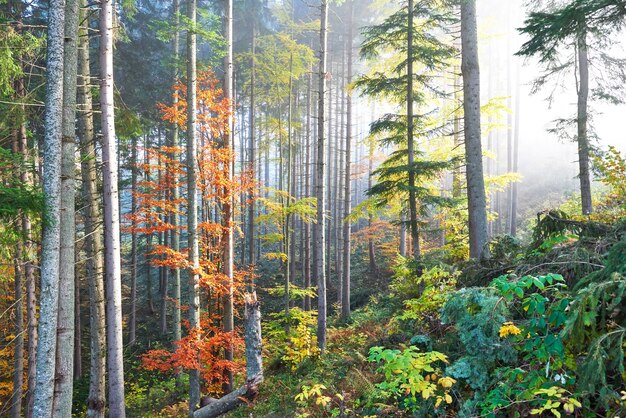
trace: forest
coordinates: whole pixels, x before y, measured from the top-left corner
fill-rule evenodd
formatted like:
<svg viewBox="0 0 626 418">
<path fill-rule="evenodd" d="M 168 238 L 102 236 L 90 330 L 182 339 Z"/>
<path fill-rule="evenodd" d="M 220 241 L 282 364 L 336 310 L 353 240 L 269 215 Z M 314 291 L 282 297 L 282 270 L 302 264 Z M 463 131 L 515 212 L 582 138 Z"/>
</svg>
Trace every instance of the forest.
<svg viewBox="0 0 626 418">
<path fill-rule="evenodd" d="M 620 122 L 626 113 L 626 0 L 0 0 L 0 417 L 193 417 L 626 417 L 626 134 Z"/>
</svg>

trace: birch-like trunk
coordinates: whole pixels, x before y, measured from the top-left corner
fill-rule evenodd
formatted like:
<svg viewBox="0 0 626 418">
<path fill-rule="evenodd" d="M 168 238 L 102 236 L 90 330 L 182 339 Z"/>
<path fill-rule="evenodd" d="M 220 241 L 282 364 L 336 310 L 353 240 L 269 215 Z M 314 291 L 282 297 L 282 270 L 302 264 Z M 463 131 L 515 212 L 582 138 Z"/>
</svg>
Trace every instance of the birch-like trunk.
<svg viewBox="0 0 626 418">
<path fill-rule="evenodd" d="M 461 1 L 461 21 L 462 65 L 464 100 L 463 99 L 464 115 L 465 149 L 467 188 L 468 200 L 470 248 L 470 258 L 484 259 L 489 257 L 486 197 L 483 173 L 483 163 L 481 137 L 480 102 L 480 76 L 478 52 L 476 13 L 476 0 Z"/>
<path fill-rule="evenodd" d="M 54 384 L 56 355 L 56 338 L 58 319 L 60 240 L 60 213 L 62 126 L 62 114 L 64 59 L 64 27 L 65 13 L 63 0 L 49 0 L 48 17 L 45 114 L 44 118 L 45 130 L 43 145 L 43 173 L 44 215 L 41 257 L 41 275 L 38 344 L 37 349 L 36 380 L 32 415 L 37 418 L 47 418 L 53 415 Z"/>
<path fill-rule="evenodd" d="M 197 132 L 196 127 L 197 99 L 196 34 L 193 29 L 187 32 L 187 147 L 187 191 L 188 209 L 187 220 L 189 261 L 191 268 L 189 275 L 189 321 L 191 330 L 200 326 L 200 313 L 199 308 L 200 300 L 199 277 L 199 249 L 197 229 L 198 224 L 197 201 L 198 186 L 197 181 Z M 191 416 L 200 402 L 200 377 L 199 370 L 189 370 L 190 392 L 190 401 L 189 408 Z M 187 17 L 192 26 L 196 24 L 196 0 L 188 0 Z"/>
<path fill-rule="evenodd" d="M 234 265 L 234 203 L 231 190 L 225 190 L 226 199 L 223 207 L 222 220 L 226 229 L 224 240 L 224 257 L 223 264 L 224 274 L 228 277 L 227 290 L 224 299 L 223 328 L 226 333 L 232 333 L 234 328 L 233 289 Z M 233 81 L 233 0 L 226 0 L 224 21 L 226 48 L 226 55 L 224 59 L 224 96 L 231 104 L 228 119 L 228 125 L 224 141 L 224 147 L 232 150 L 234 146 L 233 135 L 233 119 L 234 109 L 232 105 L 234 100 Z M 229 368 L 226 373 L 224 389 L 227 393 L 232 391 L 232 372 Z M 233 360 L 232 338 L 224 349 L 225 358 L 228 362 Z M 228 163 L 225 167 L 227 182 L 232 181 L 232 166 Z"/>
<path fill-rule="evenodd" d="M 104 258 L 105 264 L 107 336 L 109 406 L 109 415 L 118 418 L 125 418 L 123 352 L 121 283 L 120 232 L 118 182 L 117 151 L 114 118 L 113 46 L 113 0 L 102 0 L 100 15 L 100 54 L 101 88 L 100 99 L 101 113 L 102 141 L 104 210 Z"/>
</svg>

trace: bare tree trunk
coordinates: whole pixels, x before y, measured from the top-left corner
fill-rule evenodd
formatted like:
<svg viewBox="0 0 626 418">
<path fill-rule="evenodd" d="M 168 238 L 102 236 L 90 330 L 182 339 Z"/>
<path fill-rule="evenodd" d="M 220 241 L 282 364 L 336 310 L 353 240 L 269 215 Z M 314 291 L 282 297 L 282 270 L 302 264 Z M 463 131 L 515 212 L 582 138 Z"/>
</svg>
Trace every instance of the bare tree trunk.
<svg viewBox="0 0 626 418">
<path fill-rule="evenodd" d="M 10 414 L 11 418 L 20 418 L 21 416 L 23 389 L 24 357 L 24 318 L 23 301 L 24 297 L 23 286 L 23 282 L 24 272 L 22 268 L 24 256 L 23 251 L 24 243 L 18 240 L 15 250 L 14 257 L 14 290 L 15 294 L 14 313 L 15 338 L 14 347 L 13 378 L 13 390 L 9 403 L 11 407 Z M 16 129 L 13 135 L 12 151 L 16 156 L 20 152 L 19 145 L 20 140 L 18 129 Z M 21 166 L 15 168 L 22 170 Z"/>
<path fill-rule="evenodd" d="M 174 281 L 173 286 L 173 298 L 175 304 L 173 314 L 173 340 L 178 341 L 182 338 L 181 321 L 181 273 L 179 268 L 173 267 L 172 272 Z M 180 36 L 179 32 L 180 26 L 180 0 L 174 0 L 174 16 L 175 22 L 174 45 L 174 59 L 175 63 L 173 75 L 173 82 L 176 83 L 179 77 L 178 70 L 178 62 L 180 58 Z M 177 252 L 180 251 L 180 237 L 179 233 L 180 219 L 178 213 L 172 213 L 172 222 L 173 228 L 171 237 L 172 249 Z M 172 127 L 172 146 L 176 150 L 180 145 L 178 124 L 174 123 Z M 172 189 L 172 195 L 173 201 L 178 201 L 180 197 L 180 190 L 178 184 L 178 179 L 175 179 L 175 183 Z M 173 105 L 176 109 L 178 105 L 178 96 L 174 95 Z M 177 150 L 172 157 L 178 161 L 180 157 Z M 178 203 L 176 209 L 179 210 Z"/>
<path fill-rule="evenodd" d="M 304 194 L 307 198 L 311 196 L 311 123 L 312 104 L 311 102 L 312 96 L 311 92 L 312 88 L 312 69 L 309 73 L 307 83 L 306 112 L 305 165 L 305 189 Z M 304 239 L 305 243 L 304 264 L 304 288 L 311 288 L 311 225 L 308 221 L 304 226 Z M 311 297 L 307 294 L 304 299 L 304 309 L 308 312 L 311 308 Z"/>
<path fill-rule="evenodd" d="M 128 323 L 128 345 L 133 346 L 136 341 L 136 312 L 137 290 L 137 275 L 138 271 L 137 248 L 137 232 L 131 231 L 131 250 L 130 273 L 130 301 Z M 138 146 L 136 138 L 134 137 L 131 144 L 131 213 L 137 213 L 137 184 L 138 180 L 137 171 L 137 151 Z"/>
<path fill-rule="evenodd" d="M 38 418 L 52 417 L 53 407 L 56 351 L 56 336 L 58 320 L 60 239 L 60 215 L 62 117 L 64 60 L 64 21 L 65 17 L 64 0 L 50 0 L 48 12 L 47 62 L 45 121 L 45 131 L 43 147 L 43 176 L 44 212 L 46 220 L 43 224 L 43 230 L 41 258 L 41 282 L 39 328 L 39 339 L 37 349 L 36 382 L 34 398 L 33 415 Z"/>
<path fill-rule="evenodd" d="M 293 256 L 292 245 L 293 237 L 291 233 L 291 218 L 288 209 L 285 216 L 285 226 L 284 231 L 285 249 L 287 256 L 287 261 L 285 265 L 284 309 L 285 315 L 285 331 L 288 336 L 290 330 L 289 324 L 290 302 L 290 288 L 292 277 L 292 272 L 291 265 Z M 293 79 L 292 75 L 293 67 L 293 53 L 290 56 L 288 89 L 288 125 L 287 130 L 288 140 L 287 163 L 287 185 L 286 189 L 288 196 L 286 203 L 287 206 L 291 205 L 292 199 L 294 197 L 292 188 L 293 178 L 292 155 L 292 101 Z"/>
<path fill-rule="evenodd" d="M 583 30 L 578 39 L 578 70 L 579 74 L 578 101 L 577 133 L 579 164 L 579 176 L 581 193 L 582 215 L 588 215 L 593 212 L 591 186 L 591 180 L 589 164 L 589 156 L 588 119 L 588 113 L 587 109 L 588 105 L 589 85 L 589 65 L 586 32 Z"/>
<path fill-rule="evenodd" d="M 478 53 L 476 14 L 476 0 L 461 1 L 462 70 L 464 89 L 464 102 L 466 169 L 469 217 L 470 253 L 470 258 L 483 259 L 490 257 L 489 256 L 486 205 L 486 198 L 483 171 L 480 114 L 480 75 Z"/>
<path fill-rule="evenodd" d="M 103 280 L 104 264 L 103 259 L 101 230 L 99 226 L 100 218 L 99 201 L 97 183 L 97 171 L 91 88 L 89 56 L 88 20 L 84 26 L 80 28 L 79 45 L 79 63 L 78 102 L 81 106 L 81 110 L 78 115 L 79 131 L 79 136 L 81 143 L 81 169 L 83 197 L 85 201 L 84 207 L 87 271 L 90 305 L 90 373 L 89 396 L 87 400 L 87 416 L 91 418 L 104 418 L 105 396 L 106 351 L 104 285 Z M 86 0 L 81 0 L 81 8 L 86 8 Z M 84 10 L 81 14 L 81 19 L 86 19 L 86 14 Z"/>
<path fill-rule="evenodd" d="M 413 167 L 415 160 L 414 142 L 413 87 L 414 76 L 413 71 L 413 22 L 414 4 L 413 0 L 409 0 L 408 5 L 408 29 L 407 64 L 407 136 L 408 158 L 409 174 L 408 172 L 409 194 L 409 222 L 413 257 L 417 260 L 421 258 L 421 252 L 419 240 L 417 205 L 415 189 L 415 172 Z"/>
<path fill-rule="evenodd" d="M 74 306 L 74 327 L 75 331 L 74 336 L 74 357 L 73 366 L 74 364 L 73 376 L 74 382 L 82 378 L 82 328 L 81 305 L 81 295 L 80 291 L 81 287 L 81 278 L 79 268 L 80 251 L 75 251 L 76 258 L 74 263 L 75 269 L 74 278 L 75 276 L 74 293 L 75 297 Z"/>
<path fill-rule="evenodd" d="M 200 302 L 199 277 L 199 248 L 197 231 L 198 221 L 197 205 L 198 207 L 197 195 L 198 191 L 196 167 L 197 163 L 197 129 L 196 125 L 197 101 L 197 91 L 196 34 L 194 30 L 188 30 L 187 37 L 187 152 L 187 168 L 188 212 L 187 219 L 189 260 L 191 267 L 189 274 L 189 314 L 190 330 L 200 327 L 200 315 L 199 306 Z M 189 370 L 190 390 L 190 417 L 196 409 L 200 399 L 200 377 L 199 370 Z M 192 25 L 196 25 L 196 0 L 188 0 L 187 17 Z"/>
<path fill-rule="evenodd" d="M 512 168 L 513 172 L 518 172 L 519 156 L 519 145 L 520 123 L 520 116 L 521 112 L 520 105 L 520 71 L 518 66 L 516 76 L 515 101 L 515 128 L 513 139 L 513 151 L 512 149 L 513 157 Z M 517 233 L 517 210 L 518 188 L 518 182 L 513 182 L 511 190 L 511 196 L 510 219 L 509 223 L 510 225 L 510 234 L 515 237 Z"/>
<path fill-rule="evenodd" d="M 104 209 L 104 234 L 106 298 L 108 374 L 109 400 L 109 412 L 110 416 L 125 418 L 123 349 L 122 326 L 121 286 L 120 229 L 118 184 L 117 149 L 115 135 L 114 112 L 113 57 L 113 0 L 102 0 L 100 16 L 100 51 L 101 91 L 100 96 L 102 125 L 102 138 Z"/>
<path fill-rule="evenodd" d="M 324 128 L 325 114 L 326 66 L 328 4 L 327 0 L 321 0 L 320 47 L 319 75 L 318 80 L 319 84 L 317 140 L 316 185 L 315 183 L 317 204 L 316 221 L 314 228 L 314 269 L 313 273 L 317 283 L 318 309 L 317 331 L 318 345 L 322 351 L 326 348 L 326 327 L 327 317 L 325 257 L 324 249 L 325 235 L 325 211 L 324 180 L 325 163 L 324 152 L 325 135 Z"/>
<path fill-rule="evenodd" d="M 223 222 L 226 228 L 226 233 L 224 243 L 224 258 L 223 263 L 224 273 L 228 278 L 227 291 L 224 297 L 224 309 L 223 324 L 225 332 L 232 333 L 234 329 L 233 288 L 234 266 L 234 215 L 233 210 L 234 202 L 231 196 L 232 190 L 225 190 L 227 198 L 223 206 Z M 224 147 L 228 149 L 234 149 L 233 132 L 233 116 L 234 108 L 232 104 L 234 98 L 233 89 L 233 0 L 225 0 L 225 28 L 226 54 L 224 62 L 224 99 L 231 101 L 228 119 L 228 128 L 224 140 Z M 225 348 L 224 352 L 226 361 L 233 361 L 232 338 Z M 227 369 L 225 388 L 226 393 L 232 391 L 232 370 Z M 225 168 L 227 181 L 232 180 L 232 168 L 229 163 Z"/>
<path fill-rule="evenodd" d="M 250 71 L 250 98 L 249 121 L 249 151 L 248 162 L 251 175 L 255 178 L 256 174 L 255 133 L 256 126 L 255 119 L 255 106 L 256 62 L 256 32 L 255 17 L 253 17 L 251 25 L 251 48 Z M 255 219 L 256 215 L 255 194 L 250 190 L 248 208 L 248 265 L 256 265 Z"/>
<path fill-rule="evenodd" d="M 66 0 L 65 15 L 64 69 L 63 92 L 63 122 L 61 185 L 60 235 L 59 305 L 57 335 L 56 369 L 53 412 L 53 416 L 71 416 L 73 388 L 73 380 L 74 356 L 67 353 L 74 353 L 74 334 L 75 270 L 74 266 L 75 260 L 75 151 L 77 67 L 77 35 L 79 13 L 78 0 Z"/>
<path fill-rule="evenodd" d="M 346 131 L 345 166 L 343 217 L 343 277 L 341 285 L 342 289 L 341 317 L 343 321 L 349 320 L 351 315 L 350 303 L 351 261 L 351 223 L 348 219 L 351 212 L 351 155 L 352 131 L 352 92 L 349 88 L 347 92 L 346 115 Z M 348 23 L 347 64 L 347 84 L 349 87 L 352 82 L 353 60 L 353 26 L 354 0 L 350 1 L 350 15 Z"/>
</svg>

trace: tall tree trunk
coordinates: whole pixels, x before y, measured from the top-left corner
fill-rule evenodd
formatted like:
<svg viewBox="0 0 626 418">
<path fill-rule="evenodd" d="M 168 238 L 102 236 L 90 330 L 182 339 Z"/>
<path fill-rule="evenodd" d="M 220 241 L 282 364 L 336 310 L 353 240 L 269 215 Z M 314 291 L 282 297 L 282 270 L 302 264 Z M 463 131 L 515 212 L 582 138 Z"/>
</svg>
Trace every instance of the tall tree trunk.
<svg viewBox="0 0 626 418">
<path fill-rule="evenodd" d="M 417 260 L 421 258 L 421 252 L 419 240 L 417 205 L 415 189 L 416 184 L 415 173 L 413 166 L 415 162 L 414 137 L 413 92 L 413 34 L 413 29 L 414 0 L 409 0 L 408 5 L 408 25 L 407 29 L 408 33 L 407 58 L 407 133 L 408 163 L 409 171 L 408 175 L 409 191 L 409 222 L 413 257 Z"/>
<path fill-rule="evenodd" d="M 48 19 L 46 86 L 45 127 L 43 150 L 43 177 L 44 211 L 47 222 L 43 223 L 43 231 L 41 257 L 41 282 L 39 328 L 39 339 L 37 349 L 36 382 L 34 399 L 33 416 L 40 418 L 52 417 L 53 407 L 56 349 L 56 336 L 58 320 L 60 240 L 60 214 L 62 118 L 64 59 L 64 21 L 65 17 L 64 0 L 49 0 Z"/>
<path fill-rule="evenodd" d="M 114 111 L 113 52 L 113 0 L 102 0 L 100 16 L 100 53 L 101 87 L 100 100 L 102 123 L 102 141 L 104 208 L 104 251 L 106 292 L 107 342 L 108 372 L 109 404 L 109 412 L 110 416 L 125 418 L 123 351 L 122 323 L 121 287 L 120 229 L 118 184 L 117 147 L 115 136 Z"/>
<path fill-rule="evenodd" d="M 78 102 L 81 106 L 81 110 L 78 114 L 79 134 L 81 145 L 81 160 L 82 192 L 85 203 L 83 211 L 85 226 L 87 271 L 90 305 L 90 372 L 89 395 L 87 401 L 87 416 L 91 418 L 103 418 L 105 408 L 106 338 L 104 285 L 103 281 L 104 265 L 102 247 L 102 238 L 100 224 L 100 214 L 97 181 L 97 171 L 91 87 L 90 78 L 88 23 L 86 19 L 85 26 L 80 27 L 79 46 L 79 63 Z M 81 20 L 86 18 L 86 0 L 81 0 Z"/>
<path fill-rule="evenodd" d="M 224 317 L 223 321 L 224 331 L 228 333 L 234 332 L 233 284 L 234 272 L 234 215 L 233 210 L 234 202 L 231 190 L 225 190 L 226 199 L 223 208 L 223 222 L 226 229 L 224 244 L 224 258 L 223 262 L 224 272 L 228 279 L 227 290 L 224 299 Z M 224 98 L 230 102 L 230 107 L 228 115 L 228 128 L 224 140 L 224 148 L 233 150 L 234 146 L 233 135 L 233 114 L 234 110 L 233 103 L 234 98 L 233 89 L 233 0 L 225 0 L 225 25 L 226 55 L 224 61 Z M 232 382 L 233 376 L 231 368 L 226 371 L 224 390 L 228 393 L 232 390 Z M 232 337 L 224 350 L 226 361 L 233 361 Z M 227 181 L 231 181 L 233 177 L 232 165 L 228 163 L 225 167 Z"/>
<path fill-rule="evenodd" d="M 58 317 L 55 386 L 53 416 L 71 416 L 73 388 L 73 355 L 68 355 L 74 351 L 74 336 L 75 270 L 74 266 L 75 260 L 75 154 L 77 67 L 77 35 L 79 13 L 78 0 L 66 0 L 65 11 L 64 71 L 63 90 L 63 122 L 61 185 L 60 238 L 59 308 Z"/>
<path fill-rule="evenodd" d="M 137 242 L 137 232 L 131 231 L 131 249 L 130 272 L 130 287 L 128 327 L 128 345 L 133 346 L 136 342 L 136 313 L 137 291 L 137 275 L 138 271 Z M 138 146 L 136 137 L 133 137 L 131 145 L 131 213 L 136 214 L 138 209 L 137 202 L 137 184 L 138 180 L 137 171 L 137 166 Z"/>
<path fill-rule="evenodd" d="M 146 272 L 146 279 L 148 310 L 149 314 L 155 314 L 152 279 L 152 253 L 153 249 L 152 244 L 153 239 L 152 232 L 149 231 L 152 223 L 147 221 L 146 226 L 147 231 L 145 235 L 145 241 L 144 260 Z M 145 150 L 144 151 L 144 164 L 149 168 L 150 162 L 150 155 L 149 151 L 150 145 L 150 132 L 145 134 L 144 143 Z M 151 181 L 151 169 L 146 167 L 144 174 L 145 180 L 147 183 Z"/>
<path fill-rule="evenodd" d="M 291 301 L 290 296 L 290 286 L 292 278 L 292 269 L 291 267 L 294 255 L 292 249 L 292 245 L 293 237 L 291 233 L 291 217 L 289 213 L 288 207 L 291 203 L 294 196 L 292 188 L 293 181 L 292 154 L 292 101 L 293 79 L 292 75 L 293 67 L 293 53 L 290 56 L 288 89 L 288 118 L 287 129 L 288 141 L 287 160 L 287 185 L 286 190 L 288 196 L 286 200 L 287 211 L 285 217 L 285 226 L 284 231 L 285 249 L 287 256 L 287 261 L 285 264 L 285 284 L 284 293 L 285 331 L 288 336 L 290 331 L 289 322 L 290 305 Z"/>
<path fill-rule="evenodd" d="M 312 90 L 312 68 L 308 76 L 306 98 L 306 121 L 305 154 L 305 189 L 304 193 L 305 197 L 311 197 L 311 136 Z M 311 287 L 311 225 L 308 221 L 304 226 L 304 287 L 307 289 Z M 307 294 L 304 298 L 304 309 L 308 312 L 311 308 L 311 297 Z"/>
<path fill-rule="evenodd" d="M 520 124 L 520 116 L 521 112 L 520 105 L 520 71 L 518 66 L 516 76 L 515 99 L 515 115 L 513 145 L 512 168 L 513 172 L 517 172 L 519 163 L 519 146 Z M 515 237 L 517 233 L 517 211 L 518 189 L 518 182 L 513 182 L 511 190 L 511 196 L 510 219 L 509 223 L 510 225 L 510 234 Z"/>
<path fill-rule="evenodd" d="M 256 20 L 256 16 L 253 16 L 251 26 L 251 47 L 250 70 L 250 98 L 249 121 L 249 145 L 248 143 L 249 152 L 248 161 L 250 174 L 254 179 L 256 175 L 255 134 L 255 106 L 256 62 Z M 248 213 L 248 228 L 247 232 L 248 238 L 248 265 L 256 265 L 255 219 L 256 215 L 255 196 L 252 189 L 249 194 Z"/>
<path fill-rule="evenodd" d="M 73 374 L 73 380 L 76 381 L 82 378 L 82 328 L 81 305 L 81 295 L 80 290 L 82 285 L 81 282 L 81 277 L 79 268 L 81 265 L 79 261 L 80 257 L 80 251 L 75 251 L 75 256 L 76 256 L 74 264 L 75 268 L 75 274 L 74 293 L 75 297 L 74 304 L 74 359 L 73 363 L 74 367 Z"/>
<path fill-rule="evenodd" d="M 589 215 L 593 212 L 591 188 L 591 184 L 589 156 L 588 119 L 589 73 L 589 66 L 586 31 L 584 29 L 579 36 L 577 48 L 578 56 L 578 70 L 579 74 L 578 99 L 577 105 L 578 109 L 577 126 L 577 134 L 579 165 L 579 176 L 581 195 L 582 215 Z"/>
<path fill-rule="evenodd" d="M 325 112 L 326 66 L 327 30 L 328 10 L 328 0 L 322 0 L 321 5 L 319 73 L 318 78 L 319 85 L 318 110 L 316 178 L 316 198 L 317 202 L 316 221 L 314 228 L 314 269 L 313 273 L 317 283 L 318 308 L 317 329 L 318 345 L 323 352 L 326 345 L 327 310 L 326 295 L 326 281 L 324 244 L 325 240 L 325 211 L 324 180 L 325 163 L 324 152 L 325 134 L 324 130 Z"/>
<path fill-rule="evenodd" d="M 190 331 L 200 327 L 200 306 L 199 271 L 200 267 L 199 260 L 199 247 L 197 229 L 198 225 L 197 200 L 198 189 L 197 178 L 197 131 L 196 127 L 197 107 L 197 90 L 196 34 L 192 26 L 196 25 L 196 0 L 188 0 L 187 17 L 193 29 L 187 31 L 187 152 L 187 176 L 188 210 L 187 221 L 189 262 L 191 266 L 189 274 L 189 315 Z M 200 375 L 199 370 L 189 370 L 190 392 L 190 415 L 195 411 L 200 400 Z"/>
<path fill-rule="evenodd" d="M 182 338 L 181 321 L 181 273 L 178 267 L 172 268 L 173 282 L 173 298 L 175 304 L 173 314 L 173 340 L 178 341 Z M 180 36 L 179 32 L 180 26 L 180 0 L 174 0 L 174 17 L 175 21 L 174 44 L 174 60 L 175 64 L 173 72 L 173 83 L 177 82 L 179 77 L 178 70 L 178 63 L 180 59 Z M 179 230 L 180 222 L 180 218 L 177 212 L 179 209 L 176 203 L 176 212 L 172 214 L 172 224 L 173 228 L 171 236 L 172 249 L 176 252 L 180 251 L 180 234 Z M 176 150 L 180 145 L 178 124 L 174 123 L 172 126 L 172 147 Z M 172 188 L 172 199 L 177 202 L 180 197 L 180 190 L 178 184 L 178 178 L 174 178 L 175 183 Z M 178 97 L 176 93 L 172 102 L 175 109 L 178 105 Z M 178 151 L 174 151 L 172 158 L 178 161 L 180 157 Z"/>
<path fill-rule="evenodd" d="M 23 270 L 23 242 L 18 241 L 15 249 L 14 258 L 14 290 L 15 294 L 14 313 L 15 338 L 14 349 L 13 376 L 13 389 L 10 401 L 11 408 L 10 413 L 11 418 L 21 418 L 23 387 L 24 359 L 24 318 L 23 301 L 24 297 L 23 286 L 24 271 Z M 20 152 L 19 145 L 20 140 L 19 135 L 19 129 L 16 129 L 13 135 L 12 151 L 16 156 Z M 21 166 L 16 169 L 22 170 Z M 18 119 L 17 123 L 22 124 Z"/>
<path fill-rule="evenodd" d="M 343 321 L 349 320 L 351 313 L 350 306 L 351 258 L 351 223 L 348 218 L 351 212 L 351 155 L 352 131 L 352 91 L 348 86 L 346 109 L 346 131 L 345 166 L 343 217 L 343 265 L 342 292 L 341 317 Z M 354 0 L 351 0 L 348 25 L 347 60 L 347 85 L 350 86 L 352 82 L 353 60 L 353 26 Z"/>
<path fill-rule="evenodd" d="M 483 173 L 480 110 L 480 75 L 478 53 L 476 14 L 476 0 L 469 0 L 461 2 L 462 69 L 464 92 L 464 120 L 467 190 L 468 198 L 470 249 L 470 258 L 484 259 L 489 257 L 485 187 Z"/>
</svg>

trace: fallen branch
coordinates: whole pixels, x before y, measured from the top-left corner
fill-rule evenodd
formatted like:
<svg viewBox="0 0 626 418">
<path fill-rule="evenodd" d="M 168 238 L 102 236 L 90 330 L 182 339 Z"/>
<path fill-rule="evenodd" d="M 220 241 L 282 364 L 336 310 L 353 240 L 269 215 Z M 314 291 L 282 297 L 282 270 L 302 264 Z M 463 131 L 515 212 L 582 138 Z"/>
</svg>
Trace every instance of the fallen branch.
<svg viewBox="0 0 626 418">
<path fill-rule="evenodd" d="M 211 418 L 220 416 L 243 404 L 248 404 L 254 400 L 258 393 L 258 385 L 263 381 L 262 358 L 261 316 L 259 303 L 254 292 L 245 295 L 245 312 L 244 333 L 247 375 L 248 380 L 243 386 L 219 399 L 214 401 L 203 407 L 195 411 L 193 415 L 194 418 Z"/>
</svg>

